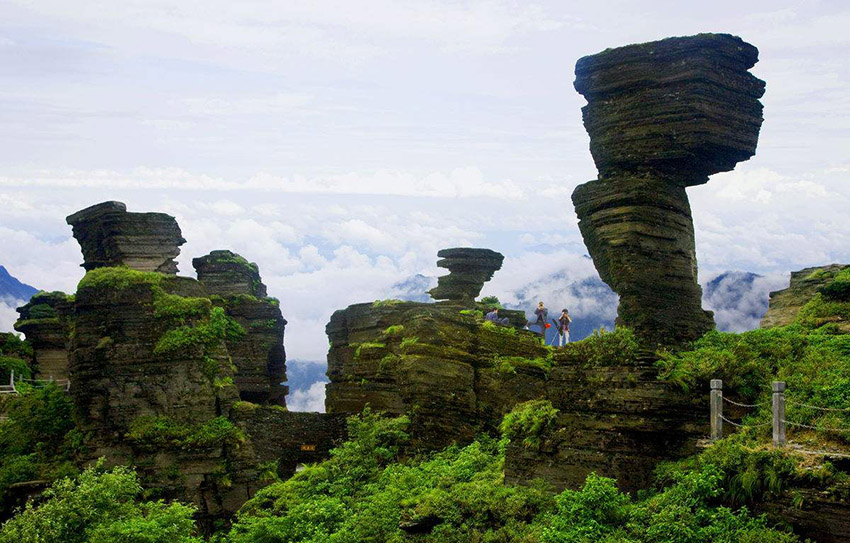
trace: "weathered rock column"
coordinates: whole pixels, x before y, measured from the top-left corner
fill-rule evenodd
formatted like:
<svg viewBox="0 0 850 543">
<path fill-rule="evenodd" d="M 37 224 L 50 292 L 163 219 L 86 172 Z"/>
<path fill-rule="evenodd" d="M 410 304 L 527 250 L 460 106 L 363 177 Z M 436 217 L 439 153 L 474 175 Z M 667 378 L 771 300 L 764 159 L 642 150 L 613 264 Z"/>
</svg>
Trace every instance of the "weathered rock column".
<svg viewBox="0 0 850 543">
<path fill-rule="evenodd" d="M 205 256 L 193 259 L 198 278 L 211 296 L 219 297 L 213 301 L 224 308 L 228 315 L 236 320 L 247 332 L 243 337 L 227 340 L 226 345 L 237 370 L 233 378 L 241 399 L 260 404 L 271 404 L 284 406 L 289 387 L 282 384 L 286 379 L 286 357 L 283 343 L 286 321 L 283 317 L 277 299 L 267 297 L 267 290 L 261 279 L 257 265 L 228 250 L 216 250 Z"/>
<path fill-rule="evenodd" d="M 127 213 L 125 204 L 114 201 L 107 201 L 82 210 L 67 217 L 66 222 L 73 227 L 73 234 L 81 246 L 84 259 L 83 266 L 87 271 L 101 267 L 125 266 L 141 271 L 153 271 L 170 274 L 176 274 L 178 270 L 174 260 L 180 253 L 179 246 L 186 242 L 174 217 L 163 213 Z"/>
<path fill-rule="evenodd" d="M 758 50 L 739 38 L 724 34 L 703 34 L 691 37 L 675 38 L 607 50 L 577 61 L 575 87 L 589 102 L 583 109 L 583 121 L 591 139 L 590 147 L 600 178 L 578 186 L 572 196 L 583 238 L 601 278 L 620 296 L 618 322 L 633 328 L 647 344 L 673 345 L 695 339 L 714 326 L 712 314 L 701 309 L 701 289 L 698 285 L 693 223 L 685 187 L 706 183 L 709 175 L 728 170 L 754 155 L 762 119 L 762 107 L 758 100 L 764 93 L 764 82 L 747 72 L 757 62 Z"/>
<path fill-rule="evenodd" d="M 500 269 L 504 258 L 502 254 L 488 249 L 470 248 L 453 248 L 440 250 L 437 255 L 440 259 L 436 266 L 448 269 L 450 274 L 438 278 L 438 286 L 430 290 L 429 294 L 436 300 L 446 300 L 472 302 L 479 294 L 485 282 L 489 281 L 495 272 Z"/>
<path fill-rule="evenodd" d="M 68 353 L 74 307 L 73 298 L 61 292 L 39 292 L 34 295 L 27 304 L 16 309 L 21 316 L 14 326 L 16 330 L 25 334 L 33 349 L 33 364 L 36 370 L 34 377 L 41 379 L 51 379 L 60 380 L 68 378 Z"/>
</svg>

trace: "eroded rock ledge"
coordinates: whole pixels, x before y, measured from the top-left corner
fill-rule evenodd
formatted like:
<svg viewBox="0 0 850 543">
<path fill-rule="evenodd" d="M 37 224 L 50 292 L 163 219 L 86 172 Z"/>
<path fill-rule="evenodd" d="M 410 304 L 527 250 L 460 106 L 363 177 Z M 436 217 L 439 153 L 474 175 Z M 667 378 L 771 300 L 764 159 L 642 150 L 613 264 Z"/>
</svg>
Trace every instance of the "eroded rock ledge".
<svg viewBox="0 0 850 543">
<path fill-rule="evenodd" d="M 582 111 L 585 126 L 591 138 L 590 147 L 600 178 L 577 187 L 572 196 L 582 235 L 601 278 L 620 296 L 619 321 L 632 329 L 648 344 L 674 345 L 695 339 L 714 326 L 711 313 L 701 309 L 701 290 L 698 284 L 693 223 L 685 187 L 706 183 L 710 174 L 729 170 L 754 154 L 762 119 L 763 82 L 747 72 L 757 61 L 758 49 L 736 37 L 723 34 L 705 34 L 610 49 L 577 61 L 575 88 L 589 101 Z"/>
</svg>

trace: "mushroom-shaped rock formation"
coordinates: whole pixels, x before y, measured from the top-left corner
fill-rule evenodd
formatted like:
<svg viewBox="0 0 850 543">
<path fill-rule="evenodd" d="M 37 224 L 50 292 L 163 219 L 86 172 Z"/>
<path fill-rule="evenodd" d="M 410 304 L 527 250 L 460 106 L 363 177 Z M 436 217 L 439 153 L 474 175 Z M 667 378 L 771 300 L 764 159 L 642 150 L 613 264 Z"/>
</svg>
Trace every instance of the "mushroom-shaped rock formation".
<svg viewBox="0 0 850 543">
<path fill-rule="evenodd" d="M 496 270 L 500 269 L 504 258 L 502 254 L 488 249 L 474 248 L 451 248 L 439 251 L 437 266 L 448 269 L 450 273 L 438 278 L 438 285 L 429 291 L 430 296 L 436 300 L 472 302 L 479 294 L 485 282 L 491 279 Z"/>
<path fill-rule="evenodd" d="M 174 260 L 180 253 L 179 246 L 186 242 L 174 217 L 163 213 L 139 213 L 127 212 L 124 202 L 108 201 L 86 208 L 67 217 L 66 222 L 73 227 L 73 234 L 81 246 L 84 259 L 83 267 L 88 270 L 104 267 L 124 266 L 141 271 L 152 271 L 175 275 L 178 269 Z"/>
<path fill-rule="evenodd" d="M 692 216 L 685 187 L 706 183 L 710 174 L 732 170 L 736 164 L 754 155 L 762 119 L 762 106 L 758 100 L 764 92 L 765 83 L 747 72 L 757 61 L 758 49 L 734 36 L 723 34 L 703 34 L 611 49 L 577 61 L 575 87 L 589 102 L 583 109 L 583 121 L 591 139 L 590 147 L 600 178 L 577 187 L 572 196 L 582 235 L 601 278 L 620 296 L 618 322 L 633 328 L 647 344 L 675 345 L 696 338 L 714 326 L 711 312 L 701 309 L 701 289 L 698 284 Z"/>
</svg>

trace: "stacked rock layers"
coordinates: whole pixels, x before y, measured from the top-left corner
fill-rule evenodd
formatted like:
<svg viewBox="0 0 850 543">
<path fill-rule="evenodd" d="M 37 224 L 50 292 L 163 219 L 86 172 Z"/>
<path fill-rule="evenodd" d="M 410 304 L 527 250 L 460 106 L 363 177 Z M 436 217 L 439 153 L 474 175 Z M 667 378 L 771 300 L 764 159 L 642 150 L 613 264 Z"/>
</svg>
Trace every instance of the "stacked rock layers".
<svg viewBox="0 0 850 543">
<path fill-rule="evenodd" d="M 591 138 L 591 152 L 600 174 L 598 179 L 578 186 L 572 196 L 584 241 L 602 279 L 620 295 L 619 322 L 631 327 L 649 344 L 677 344 L 694 339 L 713 327 L 712 315 L 701 308 L 701 290 L 698 283 L 692 218 L 685 187 L 705 183 L 711 174 L 733 169 L 736 163 L 754 155 L 762 119 L 762 107 L 758 100 L 764 92 L 764 83 L 747 72 L 757 62 L 757 49 L 736 37 L 722 34 L 704 34 L 612 49 L 577 61 L 575 88 L 589 100 L 583 110 L 584 124 Z"/>
<path fill-rule="evenodd" d="M 442 259 L 437 262 L 438 266 L 449 270 L 449 275 L 438 277 L 438 286 L 430 290 L 429 294 L 436 300 L 445 300 L 471 302 L 478 296 L 485 282 L 489 281 L 495 272 L 500 269 L 504 258 L 500 253 L 488 249 L 470 248 L 452 248 L 439 251 L 437 256 Z"/>
<path fill-rule="evenodd" d="M 161 213 L 127 213 L 125 203 L 110 201 L 89 207 L 71 215 L 66 218 L 67 223 L 72 226 L 74 235 L 81 247 L 84 259 L 83 267 L 88 270 L 104 267 L 125 266 L 142 271 L 154 271 L 169 274 L 176 274 L 178 270 L 174 260 L 180 253 L 179 246 L 186 242 L 174 217 Z"/>
</svg>

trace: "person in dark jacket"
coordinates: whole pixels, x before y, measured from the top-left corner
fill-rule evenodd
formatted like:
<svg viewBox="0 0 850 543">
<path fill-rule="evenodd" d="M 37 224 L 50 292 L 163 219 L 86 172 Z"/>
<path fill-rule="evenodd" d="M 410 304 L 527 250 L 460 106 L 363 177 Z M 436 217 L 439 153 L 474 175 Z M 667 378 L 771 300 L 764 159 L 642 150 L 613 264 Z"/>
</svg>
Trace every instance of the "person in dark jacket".
<svg viewBox="0 0 850 543">
<path fill-rule="evenodd" d="M 539 328 L 539 332 L 544 339 L 545 343 L 545 333 L 548 326 L 548 309 L 544 307 L 544 302 L 540 301 L 538 305 L 534 312 L 535 316 L 535 321 L 528 321 L 528 326 L 536 326 Z"/>
<path fill-rule="evenodd" d="M 571 320 L 567 309 L 563 309 L 561 314 L 557 320 L 553 319 L 556 325 L 558 332 L 558 347 L 564 347 L 569 341 L 569 328 Z"/>
</svg>

